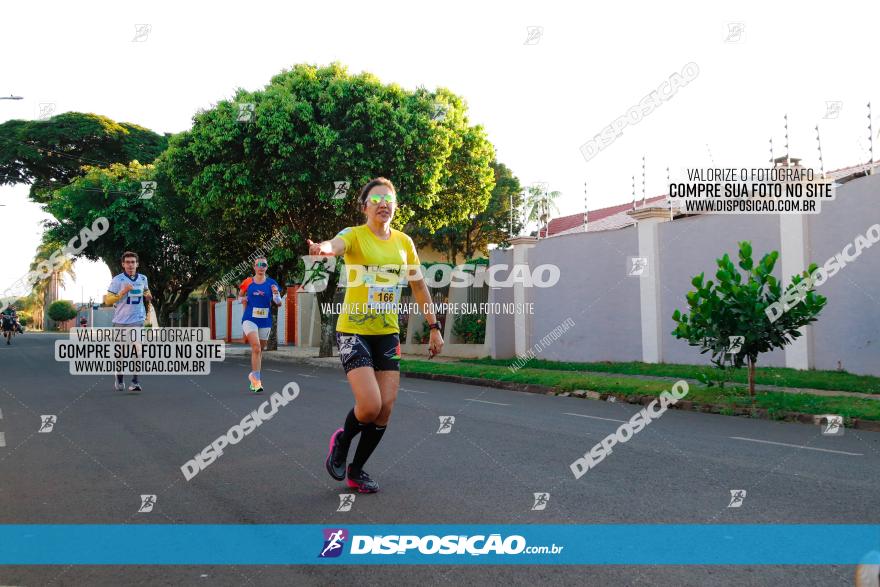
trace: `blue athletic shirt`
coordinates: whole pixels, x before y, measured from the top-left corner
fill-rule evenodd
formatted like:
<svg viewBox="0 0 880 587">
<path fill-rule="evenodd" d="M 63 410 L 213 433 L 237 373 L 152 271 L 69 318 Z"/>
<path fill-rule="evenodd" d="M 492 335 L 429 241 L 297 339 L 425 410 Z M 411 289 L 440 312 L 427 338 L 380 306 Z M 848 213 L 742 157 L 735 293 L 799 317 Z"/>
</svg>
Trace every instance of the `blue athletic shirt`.
<svg viewBox="0 0 880 587">
<path fill-rule="evenodd" d="M 273 297 L 272 288 L 274 284 L 281 296 L 281 289 L 277 282 L 268 277 L 262 284 L 257 284 L 250 278 L 243 284 L 242 291 L 242 295 L 247 299 L 247 305 L 242 317 L 242 322 L 247 321 L 251 321 L 259 328 L 269 328 L 272 324 L 271 314 L 269 310 L 271 306 Z"/>
</svg>

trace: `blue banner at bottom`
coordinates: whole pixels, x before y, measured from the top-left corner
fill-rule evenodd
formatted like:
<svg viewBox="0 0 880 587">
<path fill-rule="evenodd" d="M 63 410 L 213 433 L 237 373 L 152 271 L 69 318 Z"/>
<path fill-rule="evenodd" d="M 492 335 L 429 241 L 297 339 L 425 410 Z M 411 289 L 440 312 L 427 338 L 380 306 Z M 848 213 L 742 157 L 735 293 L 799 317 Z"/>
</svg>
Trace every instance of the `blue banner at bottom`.
<svg viewBox="0 0 880 587">
<path fill-rule="evenodd" d="M 571 565 L 771 565 L 880 564 L 880 525 L 419 525 L 139 525 L 0 525 L 0 565 L 228 565 L 379 564 L 486 564 Z"/>
</svg>

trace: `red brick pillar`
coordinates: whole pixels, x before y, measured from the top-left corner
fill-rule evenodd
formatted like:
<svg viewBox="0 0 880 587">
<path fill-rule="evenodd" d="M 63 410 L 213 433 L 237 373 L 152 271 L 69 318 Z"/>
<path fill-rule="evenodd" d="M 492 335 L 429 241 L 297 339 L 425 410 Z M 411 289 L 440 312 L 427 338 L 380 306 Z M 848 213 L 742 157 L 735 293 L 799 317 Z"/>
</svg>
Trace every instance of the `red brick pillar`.
<svg viewBox="0 0 880 587">
<path fill-rule="evenodd" d="M 286 344 L 293 345 L 297 345 L 296 323 L 298 292 L 301 288 L 300 286 L 287 286 L 286 305 L 285 309 L 286 313 Z"/>
<path fill-rule="evenodd" d="M 226 323 L 226 337 L 225 339 L 228 344 L 232 342 L 231 330 L 232 332 L 232 308 L 233 298 L 227 298 Z"/>
<path fill-rule="evenodd" d="M 209 306 L 209 313 L 208 320 L 209 318 L 210 337 L 212 340 L 216 339 L 216 323 L 215 308 L 216 302 L 211 299 Z"/>
</svg>

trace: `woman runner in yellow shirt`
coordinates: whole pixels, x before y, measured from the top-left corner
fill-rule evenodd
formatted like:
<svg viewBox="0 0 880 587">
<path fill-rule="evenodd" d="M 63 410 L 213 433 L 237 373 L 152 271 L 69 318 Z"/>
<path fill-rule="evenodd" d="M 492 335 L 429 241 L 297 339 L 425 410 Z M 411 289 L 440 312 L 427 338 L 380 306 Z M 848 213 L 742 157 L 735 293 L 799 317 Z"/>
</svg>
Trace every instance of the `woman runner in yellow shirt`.
<svg viewBox="0 0 880 587">
<path fill-rule="evenodd" d="M 363 493 L 378 492 L 378 484 L 363 470 L 363 466 L 382 438 L 398 394 L 400 349 L 397 308 L 402 280 L 408 280 L 415 300 L 423 309 L 430 328 L 429 352 L 432 356 L 441 352 L 443 344 L 439 323 L 430 308 L 431 297 L 420 270 L 420 263 L 412 238 L 390 226 L 396 207 L 396 190 L 390 180 L 379 177 L 368 182 L 360 192 L 360 203 L 366 218 L 366 224 L 344 229 L 333 239 L 317 243 L 307 240 L 310 255 L 344 255 L 350 285 L 346 289 L 343 310 L 338 319 L 336 336 L 341 360 L 354 395 L 355 405 L 345 419 L 344 427 L 335 431 L 331 437 L 325 465 L 330 475 L 337 480 L 347 479 L 347 485 Z M 346 467 L 350 443 L 359 432 L 361 436 L 352 462 Z"/>
</svg>

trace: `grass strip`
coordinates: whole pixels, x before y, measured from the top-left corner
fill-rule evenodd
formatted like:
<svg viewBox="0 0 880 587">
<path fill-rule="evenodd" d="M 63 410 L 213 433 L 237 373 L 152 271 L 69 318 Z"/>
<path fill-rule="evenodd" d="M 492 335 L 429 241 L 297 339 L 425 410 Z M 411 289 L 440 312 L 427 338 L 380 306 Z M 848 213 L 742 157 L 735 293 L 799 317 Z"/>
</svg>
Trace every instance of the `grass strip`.
<svg viewBox="0 0 880 587">
<path fill-rule="evenodd" d="M 647 380 L 628 377 L 598 375 L 559 370 L 524 368 L 513 373 L 505 367 L 482 363 L 474 364 L 469 362 L 443 363 L 415 360 L 403 360 L 401 364 L 401 371 L 433 374 L 454 375 L 500 381 L 549 386 L 562 391 L 585 390 L 624 395 L 657 395 L 670 388 L 672 382 Z M 747 388 L 738 385 L 728 386 L 723 390 L 698 384 L 689 384 L 689 393 L 683 400 L 722 406 L 732 413 L 735 408 L 758 408 L 767 410 L 770 418 L 782 418 L 784 412 L 800 412 L 810 414 L 835 414 L 850 418 L 858 418 L 868 420 L 880 420 L 880 401 L 842 396 L 829 397 L 803 393 L 796 394 L 790 393 L 758 391 L 754 403 L 749 396 Z"/>
<path fill-rule="evenodd" d="M 802 388 L 880 394 L 880 377 L 853 374 L 843 371 L 802 370 L 776 367 L 757 367 L 756 372 L 756 384 L 795 388 Z M 558 371 L 588 371 L 634 375 L 677 377 L 689 379 L 698 379 L 700 375 L 710 375 L 715 371 L 714 367 L 683 364 L 651 364 L 639 362 L 593 362 L 589 363 L 561 362 L 534 359 L 525 364 L 526 368 L 532 370 L 536 369 Z M 499 366 L 506 367 L 514 363 L 515 359 L 462 359 L 461 363 Z M 731 373 L 731 381 L 735 383 L 747 384 L 747 369 L 739 369 Z"/>
</svg>

